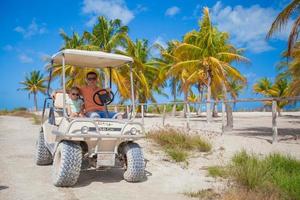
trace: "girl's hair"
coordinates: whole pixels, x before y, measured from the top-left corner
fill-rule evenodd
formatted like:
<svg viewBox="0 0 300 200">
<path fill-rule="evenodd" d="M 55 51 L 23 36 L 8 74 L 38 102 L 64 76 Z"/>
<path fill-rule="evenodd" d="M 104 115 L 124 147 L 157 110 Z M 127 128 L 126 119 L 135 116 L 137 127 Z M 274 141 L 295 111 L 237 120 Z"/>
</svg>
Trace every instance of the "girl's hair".
<svg viewBox="0 0 300 200">
<path fill-rule="evenodd" d="M 78 87 L 74 86 L 69 90 L 71 91 L 75 90 L 79 92 L 80 92 L 80 89 Z"/>
</svg>

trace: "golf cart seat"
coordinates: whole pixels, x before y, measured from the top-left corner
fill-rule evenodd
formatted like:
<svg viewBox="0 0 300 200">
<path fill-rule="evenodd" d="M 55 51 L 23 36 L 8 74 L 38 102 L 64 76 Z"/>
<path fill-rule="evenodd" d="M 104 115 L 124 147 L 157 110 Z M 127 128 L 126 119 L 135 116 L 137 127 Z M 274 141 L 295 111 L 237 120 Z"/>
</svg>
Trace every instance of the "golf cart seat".
<svg viewBox="0 0 300 200">
<path fill-rule="evenodd" d="M 58 116 L 63 116 L 63 93 L 59 92 L 55 94 L 54 99 L 54 108 L 57 115 L 58 113 Z M 68 98 L 67 94 L 66 97 L 67 98 Z"/>
<path fill-rule="evenodd" d="M 59 92 L 56 92 L 53 97 L 54 107 L 50 109 L 49 114 L 49 120 L 50 120 L 52 124 L 58 125 L 61 121 L 63 118 L 63 93 Z M 68 95 L 66 95 L 66 98 L 68 98 Z"/>
</svg>

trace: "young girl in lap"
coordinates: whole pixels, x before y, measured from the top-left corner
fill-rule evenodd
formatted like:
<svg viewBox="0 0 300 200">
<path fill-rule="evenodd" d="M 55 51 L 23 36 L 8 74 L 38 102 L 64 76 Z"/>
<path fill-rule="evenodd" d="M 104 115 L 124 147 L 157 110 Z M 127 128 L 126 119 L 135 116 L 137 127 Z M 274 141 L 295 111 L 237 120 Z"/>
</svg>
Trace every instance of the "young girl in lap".
<svg viewBox="0 0 300 200">
<path fill-rule="evenodd" d="M 78 87 L 72 87 L 69 94 L 69 98 L 67 98 L 66 102 L 68 115 L 71 117 L 84 117 L 83 110 L 83 103 L 82 99 L 78 98 L 80 97 L 80 91 Z"/>
</svg>

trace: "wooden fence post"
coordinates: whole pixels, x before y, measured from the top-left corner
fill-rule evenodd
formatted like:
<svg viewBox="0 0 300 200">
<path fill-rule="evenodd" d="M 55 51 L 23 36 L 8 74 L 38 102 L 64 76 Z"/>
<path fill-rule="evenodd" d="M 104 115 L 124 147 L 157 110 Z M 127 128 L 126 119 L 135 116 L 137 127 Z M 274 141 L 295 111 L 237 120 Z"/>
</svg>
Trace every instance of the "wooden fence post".
<svg viewBox="0 0 300 200">
<path fill-rule="evenodd" d="M 278 141 L 278 137 L 277 122 L 277 103 L 274 99 L 272 102 L 272 125 L 273 139 L 273 143 L 279 142 Z"/>
<path fill-rule="evenodd" d="M 190 107 L 189 103 L 186 103 L 187 111 L 187 119 L 186 117 L 187 121 L 187 130 L 190 130 Z"/>
<path fill-rule="evenodd" d="M 163 127 L 165 125 L 166 111 L 166 107 L 165 103 L 163 109 L 163 114 L 162 121 Z"/>
<path fill-rule="evenodd" d="M 144 124 L 144 104 L 141 104 L 141 109 L 142 121 L 143 126 Z"/>
<path fill-rule="evenodd" d="M 176 104 L 175 101 L 172 109 L 172 116 L 175 117 L 176 115 Z"/>
<path fill-rule="evenodd" d="M 206 102 L 206 111 L 207 115 L 206 113 L 207 123 L 211 123 L 212 119 L 211 107 L 211 103 L 210 100 Z"/>
<path fill-rule="evenodd" d="M 225 103 L 226 102 L 222 101 L 222 135 L 224 133 L 225 129 Z"/>
</svg>

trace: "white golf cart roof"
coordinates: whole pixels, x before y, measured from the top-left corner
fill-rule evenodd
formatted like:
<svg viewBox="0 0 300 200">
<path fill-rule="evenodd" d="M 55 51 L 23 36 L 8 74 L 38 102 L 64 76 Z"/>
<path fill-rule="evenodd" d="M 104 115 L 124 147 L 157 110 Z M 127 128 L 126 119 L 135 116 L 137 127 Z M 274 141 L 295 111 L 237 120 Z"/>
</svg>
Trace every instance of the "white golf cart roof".
<svg viewBox="0 0 300 200">
<path fill-rule="evenodd" d="M 122 55 L 103 52 L 101 51 L 90 51 L 84 50 L 70 49 L 66 49 L 61 51 L 60 51 L 52 56 L 51 59 L 52 57 L 53 64 L 57 64 L 62 65 L 63 59 L 63 55 L 65 58 L 65 65 L 70 65 L 80 67 L 96 68 L 113 67 L 118 67 L 127 63 L 132 63 L 133 59 L 130 57 Z"/>
</svg>

